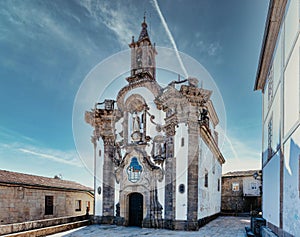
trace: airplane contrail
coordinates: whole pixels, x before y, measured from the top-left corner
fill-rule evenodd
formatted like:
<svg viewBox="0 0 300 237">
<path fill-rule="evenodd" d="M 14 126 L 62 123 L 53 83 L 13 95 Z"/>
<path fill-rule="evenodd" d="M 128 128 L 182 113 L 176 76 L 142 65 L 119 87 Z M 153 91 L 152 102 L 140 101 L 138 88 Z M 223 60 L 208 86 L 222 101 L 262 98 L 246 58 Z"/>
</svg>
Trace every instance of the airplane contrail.
<svg viewBox="0 0 300 237">
<path fill-rule="evenodd" d="M 188 74 L 186 69 L 179 54 L 179 52 L 176 45 L 175 41 L 170 31 L 163 15 L 159 7 L 157 0 L 153 0 L 154 5 L 158 13 L 164 27 L 170 40 L 172 45 L 174 49 L 179 62 L 182 69 L 186 78 L 188 78 Z"/>
<path fill-rule="evenodd" d="M 234 148 L 234 147 L 231 141 L 227 135 L 226 134 L 226 133 L 221 126 L 218 128 L 218 131 L 222 133 L 224 137 L 224 138 L 227 142 L 229 144 L 229 148 L 230 148 L 233 154 L 235 159 L 239 159 L 239 158 L 235 149 Z M 225 140 L 222 145 L 222 147 L 223 147 Z"/>
</svg>

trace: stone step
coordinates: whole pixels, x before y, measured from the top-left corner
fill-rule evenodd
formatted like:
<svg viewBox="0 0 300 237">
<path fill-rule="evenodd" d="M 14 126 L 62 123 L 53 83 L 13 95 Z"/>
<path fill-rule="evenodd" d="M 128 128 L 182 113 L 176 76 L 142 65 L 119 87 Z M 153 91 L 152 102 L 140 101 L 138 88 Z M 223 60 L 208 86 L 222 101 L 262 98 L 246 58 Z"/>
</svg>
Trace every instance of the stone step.
<svg viewBox="0 0 300 237">
<path fill-rule="evenodd" d="M 70 223 L 52 226 L 43 228 L 25 231 L 4 235 L 2 236 L 5 237 L 34 237 L 45 236 L 56 233 L 69 230 L 80 227 L 89 225 L 90 224 L 90 220 L 82 220 L 84 221 L 79 221 Z"/>
<path fill-rule="evenodd" d="M 255 237 L 255 236 L 250 227 L 245 227 L 247 237 Z"/>
<path fill-rule="evenodd" d="M 39 229 L 47 227 L 71 223 L 88 219 L 88 216 L 84 215 L 85 216 L 74 216 L 60 217 L 56 218 L 44 219 L 29 221 L 18 223 L 14 223 L 10 224 L 0 225 L 0 236 L 2 235 L 20 232 L 27 231 L 35 229 Z"/>
<path fill-rule="evenodd" d="M 251 216 L 249 212 L 245 212 L 241 213 L 242 212 L 237 213 L 233 212 L 221 212 L 221 214 L 219 215 L 224 216 L 232 216 L 245 217 L 249 217 Z"/>
</svg>

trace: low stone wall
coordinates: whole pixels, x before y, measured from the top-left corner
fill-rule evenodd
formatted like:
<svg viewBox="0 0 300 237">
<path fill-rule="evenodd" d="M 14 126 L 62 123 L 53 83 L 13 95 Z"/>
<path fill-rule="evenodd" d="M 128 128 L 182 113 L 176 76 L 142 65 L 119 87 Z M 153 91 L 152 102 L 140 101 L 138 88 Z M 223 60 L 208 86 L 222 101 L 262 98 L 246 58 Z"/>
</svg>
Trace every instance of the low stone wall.
<svg viewBox="0 0 300 237">
<path fill-rule="evenodd" d="M 197 231 L 203 226 L 220 216 L 220 213 L 216 213 L 216 214 L 200 219 L 196 221 L 175 220 L 163 219 L 157 223 L 157 227 L 153 227 L 151 223 L 150 219 L 144 219 L 143 222 L 142 227 L 147 228 L 160 228 L 174 230 L 196 231 Z M 122 225 L 127 226 L 127 224 L 124 219 L 125 218 L 117 217 L 108 217 L 98 216 L 94 216 L 91 220 L 93 225 L 94 224 L 111 224 Z"/>
<path fill-rule="evenodd" d="M 261 235 L 263 237 L 277 237 L 277 235 L 273 232 L 272 231 L 270 228 L 263 226 L 265 227 L 261 227 L 261 231 L 260 229 Z"/>
<path fill-rule="evenodd" d="M 8 184 L 6 185 L 0 184 L 0 201 L 1 199 L 0 207 L 0 225 L 3 225 L 33 221 L 71 216 L 77 216 L 86 214 L 86 208 L 90 202 L 89 214 L 93 214 L 93 195 L 86 191 L 67 190 L 51 188 L 47 188 L 13 185 Z M 53 196 L 53 213 L 50 215 L 46 214 L 45 207 L 46 196 Z M 81 201 L 81 210 L 76 209 L 75 204 L 76 199 Z"/>
<path fill-rule="evenodd" d="M 220 215 L 220 213 L 216 213 L 216 214 L 203 218 L 198 220 L 198 224 L 199 228 L 203 227 L 205 225 L 215 219 L 219 217 Z"/>
<path fill-rule="evenodd" d="M 4 225 L 0 225 L 0 235 L 8 234 L 13 233 L 31 230 L 36 229 L 53 226 L 60 225 L 68 223 L 76 222 L 86 220 L 87 216 L 85 215 L 83 216 L 64 217 L 60 218 L 46 219 L 41 220 L 24 222 L 20 223 L 10 224 Z"/>
<path fill-rule="evenodd" d="M 88 220 L 84 220 L 82 221 L 81 221 L 70 223 L 59 225 L 32 230 L 15 233 L 14 233 L 2 236 L 4 237 L 38 237 L 45 236 L 57 233 L 84 226 L 88 225 L 91 222 Z"/>
</svg>

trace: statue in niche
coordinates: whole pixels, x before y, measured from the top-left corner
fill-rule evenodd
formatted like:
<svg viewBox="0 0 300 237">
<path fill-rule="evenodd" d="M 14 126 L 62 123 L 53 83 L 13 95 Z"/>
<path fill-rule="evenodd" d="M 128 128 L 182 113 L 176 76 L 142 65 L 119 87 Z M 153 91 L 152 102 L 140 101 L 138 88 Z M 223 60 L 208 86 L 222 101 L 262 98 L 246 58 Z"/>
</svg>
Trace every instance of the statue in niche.
<svg viewBox="0 0 300 237">
<path fill-rule="evenodd" d="M 140 131 L 141 125 L 140 118 L 138 114 L 136 113 L 138 112 L 135 112 L 135 116 L 133 118 L 133 132 L 138 131 Z"/>
<path fill-rule="evenodd" d="M 208 114 L 208 110 L 203 108 L 201 112 L 201 119 L 202 121 L 209 120 Z"/>
<path fill-rule="evenodd" d="M 204 108 L 201 110 L 200 116 L 200 120 L 201 124 L 208 126 L 209 126 L 209 123 L 208 110 Z"/>
<path fill-rule="evenodd" d="M 136 111 L 133 116 L 132 125 L 133 132 L 132 132 L 131 136 L 134 141 L 140 141 L 141 139 L 141 131 L 140 133 L 141 127 L 141 121 L 139 116 Z"/>
<path fill-rule="evenodd" d="M 116 166 L 119 166 L 122 160 L 122 156 L 120 144 L 118 143 L 116 143 L 115 146 L 115 153 L 114 160 L 113 160 Z"/>
<path fill-rule="evenodd" d="M 162 164 L 166 157 L 166 152 L 165 143 L 163 137 L 159 136 L 161 137 L 158 137 L 154 138 L 152 150 L 152 156 L 155 163 Z"/>
</svg>

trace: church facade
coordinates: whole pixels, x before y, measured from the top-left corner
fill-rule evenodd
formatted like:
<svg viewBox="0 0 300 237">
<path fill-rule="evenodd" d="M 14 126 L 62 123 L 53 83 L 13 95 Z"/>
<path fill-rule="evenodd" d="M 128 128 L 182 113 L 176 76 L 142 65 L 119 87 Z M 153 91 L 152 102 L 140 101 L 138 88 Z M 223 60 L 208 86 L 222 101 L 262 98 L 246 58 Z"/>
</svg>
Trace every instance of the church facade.
<svg viewBox="0 0 300 237">
<path fill-rule="evenodd" d="M 172 229 L 191 230 L 197 230 L 203 225 L 218 215 L 221 210 L 221 185 L 222 165 L 225 161 L 218 147 L 218 135 L 216 128 L 219 122 L 218 116 L 211 99 L 212 91 L 198 87 L 198 80 L 194 78 L 171 81 L 166 87 L 162 87 L 156 80 L 156 58 L 157 52 L 155 46 L 151 41 L 147 31 L 147 25 L 144 19 L 139 37 L 135 42 L 134 36 L 129 46 L 131 50 L 131 67 L 130 76 L 126 78 L 128 84 L 120 90 L 116 98 L 110 98 L 101 103 L 97 103 L 94 109 L 85 113 L 85 121 L 94 128 L 92 143 L 96 146 L 98 139 L 103 139 L 104 152 L 102 169 L 103 177 L 97 191 L 101 198 L 96 200 L 96 206 L 101 206 L 100 214 L 96 214 L 95 219 L 101 223 Z"/>
</svg>

